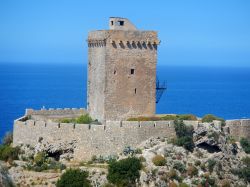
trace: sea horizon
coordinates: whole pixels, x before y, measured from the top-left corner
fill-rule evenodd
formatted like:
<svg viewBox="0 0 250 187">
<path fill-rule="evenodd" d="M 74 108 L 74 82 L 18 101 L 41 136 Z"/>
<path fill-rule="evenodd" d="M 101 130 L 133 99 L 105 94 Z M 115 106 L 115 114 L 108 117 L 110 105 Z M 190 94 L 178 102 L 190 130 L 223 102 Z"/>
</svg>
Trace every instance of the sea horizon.
<svg viewBox="0 0 250 187">
<path fill-rule="evenodd" d="M 163 65 L 157 65 L 157 74 L 159 81 L 167 81 L 167 91 L 163 95 L 160 101 L 156 106 L 156 114 L 193 114 L 199 117 L 209 113 L 216 115 L 225 119 L 239 119 L 250 118 L 250 67 L 196 66 L 185 66 Z M 41 63 L 37 64 L 33 63 L 0 63 L 0 126 L 0 139 L 8 131 L 12 131 L 13 121 L 18 118 L 24 115 L 26 108 L 40 109 L 44 107 L 47 108 L 86 108 L 87 90 L 87 64 L 51 63 Z"/>
</svg>

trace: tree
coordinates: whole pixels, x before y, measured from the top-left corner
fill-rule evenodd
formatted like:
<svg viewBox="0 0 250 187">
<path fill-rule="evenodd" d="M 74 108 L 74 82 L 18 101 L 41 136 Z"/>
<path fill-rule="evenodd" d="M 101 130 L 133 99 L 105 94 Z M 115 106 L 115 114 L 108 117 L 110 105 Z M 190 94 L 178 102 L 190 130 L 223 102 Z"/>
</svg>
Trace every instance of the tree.
<svg viewBox="0 0 250 187">
<path fill-rule="evenodd" d="M 89 187 L 91 186 L 89 180 L 87 179 L 88 175 L 88 172 L 84 171 L 82 171 L 79 169 L 69 169 L 63 174 L 62 174 L 61 178 L 57 181 L 56 186 L 59 187 Z"/>
<path fill-rule="evenodd" d="M 118 186 L 135 186 L 136 181 L 140 176 L 139 170 L 140 170 L 142 166 L 140 161 L 139 159 L 134 157 L 130 157 L 130 158 L 123 159 L 119 161 L 115 161 L 111 162 L 108 169 L 108 173 L 107 177 L 108 181 Z"/>
</svg>

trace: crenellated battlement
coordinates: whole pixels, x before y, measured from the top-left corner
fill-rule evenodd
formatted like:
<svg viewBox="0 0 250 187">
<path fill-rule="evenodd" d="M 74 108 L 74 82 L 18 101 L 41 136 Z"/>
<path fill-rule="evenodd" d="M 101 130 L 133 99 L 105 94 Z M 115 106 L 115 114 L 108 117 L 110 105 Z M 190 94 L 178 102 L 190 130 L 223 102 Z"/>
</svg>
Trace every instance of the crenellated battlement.
<svg viewBox="0 0 250 187">
<path fill-rule="evenodd" d="M 23 144 L 27 144 L 34 146 L 38 143 L 41 138 L 45 141 L 51 144 L 60 142 L 61 141 L 69 142 L 75 140 L 77 143 L 74 155 L 75 160 L 81 160 L 90 159 L 94 155 L 106 155 L 115 154 L 121 152 L 126 146 L 130 146 L 134 147 L 151 137 L 166 137 L 170 138 L 175 136 L 174 124 L 173 121 L 147 121 L 143 122 L 131 121 L 107 121 L 105 125 L 89 124 L 84 124 L 62 123 L 40 120 L 35 120 L 31 119 L 25 120 L 21 119 L 14 122 L 14 126 L 13 143 L 15 146 Z"/>
<path fill-rule="evenodd" d="M 242 138 L 242 137 L 250 139 L 250 119 L 238 119 L 234 120 L 227 120 L 226 123 L 226 127 L 225 127 L 229 134 L 237 140 L 241 140 L 239 139 Z"/>
<path fill-rule="evenodd" d="M 33 109 L 26 109 L 26 111 L 25 116 L 29 118 L 29 119 L 36 120 L 49 120 L 67 118 L 75 118 L 88 113 L 87 112 L 84 108 L 62 108 L 64 109 L 60 108 L 54 109 L 55 108 L 50 108 L 48 109 L 35 110 Z"/>
</svg>

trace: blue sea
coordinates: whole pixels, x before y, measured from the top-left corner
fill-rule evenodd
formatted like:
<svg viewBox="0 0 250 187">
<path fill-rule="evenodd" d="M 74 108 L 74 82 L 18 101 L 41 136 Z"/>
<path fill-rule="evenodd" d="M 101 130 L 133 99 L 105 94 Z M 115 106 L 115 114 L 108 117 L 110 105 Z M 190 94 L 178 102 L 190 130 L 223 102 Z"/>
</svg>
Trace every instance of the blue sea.
<svg viewBox="0 0 250 187">
<path fill-rule="evenodd" d="M 214 67 L 185 67 L 163 66 L 157 66 L 157 75 L 160 81 L 167 81 L 167 90 L 162 97 L 156 108 L 158 114 L 163 113 L 191 113 L 201 117 L 207 113 L 211 113 L 226 119 L 246 118 L 250 118 L 250 68 Z M 11 131 L 13 127 L 13 120 L 23 115 L 26 108 L 41 109 L 43 106 L 47 108 L 73 108 L 86 107 L 87 79 L 87 66 L 82 64 L 77 65 L 67 64 L 18 64 L 12 63 L 6 64 L 2 63 L 0 66 L 0 139 L 7 131 Z"/>
</svg>

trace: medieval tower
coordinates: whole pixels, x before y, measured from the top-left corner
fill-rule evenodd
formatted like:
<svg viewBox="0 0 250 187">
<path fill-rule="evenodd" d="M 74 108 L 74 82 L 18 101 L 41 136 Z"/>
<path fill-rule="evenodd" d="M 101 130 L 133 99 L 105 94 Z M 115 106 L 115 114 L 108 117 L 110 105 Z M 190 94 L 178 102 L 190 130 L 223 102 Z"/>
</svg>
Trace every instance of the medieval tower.
<svg viewBox="0 0 250 187">
<path fill-rule="evenodd" d="M 90 32 L 88 36 L 88 102 L 87 107 L 89 112 L 92 117 L 102 122 L 109 120 L 125 120 L 131 117 L 146 116 L 151 116 L 155 114 L 156 92 L 155 88 L 156 82 L 157 45 L 159 44 L 156 31 L 142 31 L 137 29 L 128 19 L 116 17 L 111 17 L 109 21 L 109 30 L 99 30 Z"/>
</svg>

